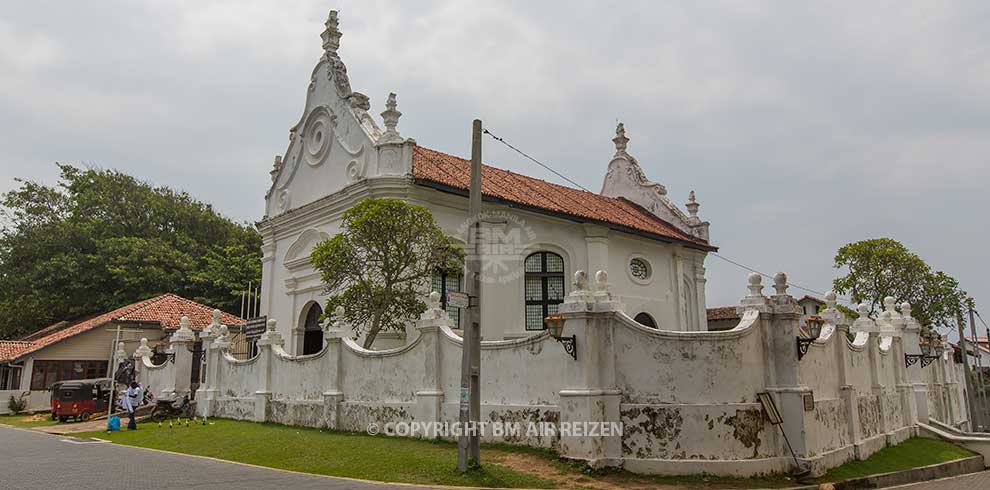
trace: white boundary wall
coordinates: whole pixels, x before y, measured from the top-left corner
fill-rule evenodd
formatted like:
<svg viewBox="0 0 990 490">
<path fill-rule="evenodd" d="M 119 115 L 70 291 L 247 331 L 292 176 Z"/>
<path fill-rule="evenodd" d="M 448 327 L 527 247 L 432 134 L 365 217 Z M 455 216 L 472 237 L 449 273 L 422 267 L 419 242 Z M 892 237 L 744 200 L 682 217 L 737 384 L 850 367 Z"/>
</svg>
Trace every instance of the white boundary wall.
<svg viewBox="0 0 990 490">
<path fill-rule="evenodd" d="M 777 277 L 777 295 L 764 297 L 759 276 L 750 277 L 750 293 L 740 304 L 741 321 L 733 330 L 717 332 L 664 331 L 644 327 L 625 314 L 608 290 L 604 273 L 593 293 L 579 271 L 573 292 L 561 307 L 565 335 L 576 337 L 576 361 L 546 332 L 525 339 L 482 342 L 482 421 L 512 423 L 546 423 L 556 427 L 577 423 L 622 424 L 622 435 L 516 434 L 486 439 L 550 448 L 594 466 L 620 466 L 643 473 L 753 475 L 791 471 L 794 463 L 781 435 L 784 430 L 800 461 L 818 473 L 852 459 L 861 459 L 918 433 L 917 422 L 930 416 L 957 426 L 966 426 L 957 368 L 947 356 L 922 369 L 920 363 L 905 368 L 904 353 L 917 353 L 919 327 L 906 304 L 899 313 L 892 303 L 876 321 L 864 317 L 851 324 L 830 304 L 821 336 L 799 362 L 796 341 L 801 310 L 787 293 L 786 277 Z M 206 381 L 195 395 L 200 415 L 363 432 L 373 423 L 382 428 L 393 422 L 455 423 L 459 412 L 461 343 L 435 296 L 404 347 L 377 351 L 365 349 L 344 336 L 345 325 L 334 325 L 322 352 L 306 356 L 288 355 L 273 320 L 260 340 L 258 357 L 239 361 L 226 352 L 230 342 L 222 325 L 209 328 L 200 336 L 208 346 Z M 184 389 L 161 380 L 179 369 L 154 365 L 144 357 L 141 372 L 145 384 L 174 387 L 161 394 L 178 396 Z M 771 425 L 756 395 L 770 392 L 785 422 L 781 427 Z"/>
</svg>

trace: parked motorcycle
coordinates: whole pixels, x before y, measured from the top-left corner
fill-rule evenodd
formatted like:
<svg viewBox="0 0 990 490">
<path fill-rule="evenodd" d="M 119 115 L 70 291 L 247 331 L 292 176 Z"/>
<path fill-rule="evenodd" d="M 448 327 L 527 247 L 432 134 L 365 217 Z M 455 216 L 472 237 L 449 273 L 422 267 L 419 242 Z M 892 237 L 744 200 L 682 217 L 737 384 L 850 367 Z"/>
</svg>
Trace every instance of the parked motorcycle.
<svg viewBox="0 0 990 490">
<path fill-rule="evenodd" d="M 188 394 L 178 401 L 174 400 L 156 400 L 156 405 L 151 414 L 151 420 L 155 422 L 162 422 L 171 418 L 191 418 L 193 415 L 193 404 L 190 400 Z"/>
</svg>

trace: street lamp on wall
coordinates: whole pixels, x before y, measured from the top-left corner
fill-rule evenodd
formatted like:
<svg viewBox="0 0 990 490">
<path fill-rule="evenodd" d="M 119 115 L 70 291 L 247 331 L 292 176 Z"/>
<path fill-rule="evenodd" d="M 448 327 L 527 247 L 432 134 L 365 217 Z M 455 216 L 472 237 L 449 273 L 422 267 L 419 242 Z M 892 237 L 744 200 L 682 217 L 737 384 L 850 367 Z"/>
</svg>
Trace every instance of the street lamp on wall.
<svg viewBox="0 0 990 490">
<path fill-rule="evenodd" d="M 809 348 L 812 343 L 819 338 L 822 328 L 824 324 L 824 320 L 818 317 L 812 317 L 807 320 L 807 326 L 810 335 L 808 337 L 796 336 L 798 358 L 799 362 L 806 355 Z"/>
<path fill-rule="evenodd" d="M 923 336 L 923 343 L 920 344 L 921 354 L 905 354 L 905 366 L 908 367 L 916 363 L 920 360 L 922 368 L 926 367 L 944 354 L 944 347 L 941 341 L 941 337 L 931 329 L 928 333 Z"/>
<path fill-rule="evenodd" d="M 576 343 L 576 334 L 568 337 L 562 337 L 564 322 L 563 316 L 557 315 L 552 315 L 544 318 L 544 324 L 552 337 L 563 345 L 565 352 L 571 356 L 575 360 L 577 360 Z"/>
</svg>

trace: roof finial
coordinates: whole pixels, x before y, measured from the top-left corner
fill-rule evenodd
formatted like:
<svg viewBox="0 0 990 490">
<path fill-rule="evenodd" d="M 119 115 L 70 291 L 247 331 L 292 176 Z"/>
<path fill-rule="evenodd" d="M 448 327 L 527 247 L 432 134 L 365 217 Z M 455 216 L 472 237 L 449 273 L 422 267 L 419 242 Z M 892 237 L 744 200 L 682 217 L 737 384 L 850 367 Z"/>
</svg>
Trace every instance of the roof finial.
<svg viewBox="0 0 990 490">
<path fill-rule="evenodd" d="M 338 58 L 337 52 L 342 34 L 338 28 L 338 10 L 331 10 L 325 24 L 326 28 L 324 32 L 321 35 L 323 42 L 323 47 L 327 56 L 330 58 Z"/>
<path fill-rule="evenodd" d="M 700 206 L 696 199 L 696 195 L 693 189 L 689 194 L 689 199 L 685 206 L 686 206 L 691 218 L 698 218 L 698 213 Z"/>
<path fill-rule="evenodd" d="M 624 155 L 626 152 L 627 144 L 629 140 L 625 135 L 624 123 L 618 122 L 616 129 L 616 137 L 612 139 L 615 144 L 616 150 L 616 155 Z"/>
<path fill-rule="evenodd" d="M 402 113 L 397 110 L 396 94 L 391 92 L 388 96 L 386 106 L 386 110 L 381 113 L 386 129 L 385 133 L 382 136 L 382 141 L 388 141 L 399 140 L 401 138 L 397 129 L 397 124 Z"/>
</svg>

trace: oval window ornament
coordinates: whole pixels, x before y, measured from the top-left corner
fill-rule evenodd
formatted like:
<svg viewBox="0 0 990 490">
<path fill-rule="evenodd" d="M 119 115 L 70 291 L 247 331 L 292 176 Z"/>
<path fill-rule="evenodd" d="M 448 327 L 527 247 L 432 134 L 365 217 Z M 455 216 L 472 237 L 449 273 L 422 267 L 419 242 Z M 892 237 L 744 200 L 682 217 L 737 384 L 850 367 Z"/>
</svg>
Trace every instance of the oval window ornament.
<svg viewBox="0 0 990 490">
<path fill-rule="evenodd" d="M 630 261 L 629 266 L 630 273 L 636 280 L 645 281 L 649 279 L 651 275 L 651 270 L 649 264 L 644 260 L 639 258 L 635 258 Z"/>
</svg>

